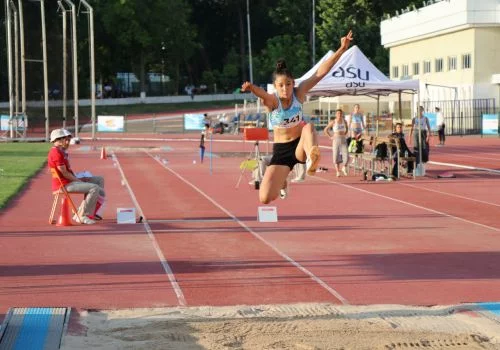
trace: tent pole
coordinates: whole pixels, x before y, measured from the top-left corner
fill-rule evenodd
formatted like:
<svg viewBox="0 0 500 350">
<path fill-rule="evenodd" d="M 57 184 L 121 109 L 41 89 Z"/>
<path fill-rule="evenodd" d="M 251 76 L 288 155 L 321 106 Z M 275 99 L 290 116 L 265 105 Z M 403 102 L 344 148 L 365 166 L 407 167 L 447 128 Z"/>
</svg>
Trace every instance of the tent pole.
<svg viewBox="0 0 500 350">
<path fill-rule="evenodd" d="M 402 98 L 401 94 L 401 90 L 399 90 L 398 93 L 399 109 L 399 119 L 401 123 L 402 120 L 402 105 L 401 96 Z"/>
<path fill-rule="evenodd" d="M 380 95 L 377 95 L 377 114 L 375 119 L 376 123 L 376 137 L 378 137 L 379 129 L 379 124 L 380 106 Z"/>
</svg>

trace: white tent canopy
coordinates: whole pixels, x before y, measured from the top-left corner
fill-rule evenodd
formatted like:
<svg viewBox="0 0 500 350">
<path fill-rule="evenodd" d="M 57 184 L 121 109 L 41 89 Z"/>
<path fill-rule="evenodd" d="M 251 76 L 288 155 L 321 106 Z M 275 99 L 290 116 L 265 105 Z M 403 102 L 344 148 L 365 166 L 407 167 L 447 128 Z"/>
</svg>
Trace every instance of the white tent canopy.
<svg viewBox="0 0 500 350">
<path fill-rule="evenodd" d="M 376 96 L 402 92 L 413 93 L 417 92 L 419 88 L 419 80 L 409 80 L 395 81 L 391 80 L 387 77 L 375 67 L 357 46 L 353 46 L 343 54 L 339 60 L 333 67 L 328 74 L 309 91 L 308 95 L 321 96 L 360 95 L 367 95 Z M 318 63 L 300 78 L 296 79 L 296 86 L 302 81 L 313 75 L 321 63 L 334 53 L 330 50 Z"/>
</svg>

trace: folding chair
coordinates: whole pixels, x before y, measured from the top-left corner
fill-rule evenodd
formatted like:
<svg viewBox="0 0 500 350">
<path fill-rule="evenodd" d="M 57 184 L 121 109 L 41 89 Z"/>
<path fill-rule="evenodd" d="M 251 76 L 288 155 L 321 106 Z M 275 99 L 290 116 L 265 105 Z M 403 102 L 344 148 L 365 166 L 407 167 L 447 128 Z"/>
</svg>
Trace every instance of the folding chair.
<svg viewBox="0 0 500 350">
<path fill-rule="evenodd" d="M 51 212 L 49 219 L 49 224 L 52 224 L 55 212 L 59 198 L 62 195 L 67 199 L 73 212 L 76 216 L 78 218 L 78 222 L 82 222 L 81 218 L 72 199 L 70 195 L 65 188 L 60 177 L 55 168 L 50 168 L 50 170 L 52 177 L 58 179 L 60 186 L 59 190 L 53 192 L 53 200 Z"/>
<path fill-rule="evenodd" d="M 255 181 L 260 183 L 263 176 L 263 167 L 261 163 L 261 156 L 259 148 L 259 141 L 268 141 L 269 137 L 269 130 L 266 128 L 258 128 L 250 127 L 248 128 L 244 128 L 244 141 L 255 141 L 254 146 L 247 159 L 240 164 L 240 168 L 241 170 L 239 178 L 236 185 L 237 189 L 241 180 L 244 175 L 245 171 L 252 171 L 258 168 L 258 177 Z"/>
</svg>

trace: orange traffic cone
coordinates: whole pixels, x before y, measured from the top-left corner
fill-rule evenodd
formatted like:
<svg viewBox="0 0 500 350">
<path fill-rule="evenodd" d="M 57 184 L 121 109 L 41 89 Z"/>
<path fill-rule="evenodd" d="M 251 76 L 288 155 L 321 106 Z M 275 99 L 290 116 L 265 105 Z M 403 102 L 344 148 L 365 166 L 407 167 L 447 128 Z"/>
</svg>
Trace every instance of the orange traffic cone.
<svg viewBox="0 0 500 350">
<path fill-rule="evenodd" d="M 107 159 L 106 151 L 104 145 L 101 150 L 101 154 L 100 159 Z"/>
<path fill-rule="evenodd" d="M 69 202 L 66 196 L 64 196 L 61 203 L 61 210 L 60 215 L 57 221 L 56 226 L 72 226 L 72 219 L 71 221 Z"/>
</svg>

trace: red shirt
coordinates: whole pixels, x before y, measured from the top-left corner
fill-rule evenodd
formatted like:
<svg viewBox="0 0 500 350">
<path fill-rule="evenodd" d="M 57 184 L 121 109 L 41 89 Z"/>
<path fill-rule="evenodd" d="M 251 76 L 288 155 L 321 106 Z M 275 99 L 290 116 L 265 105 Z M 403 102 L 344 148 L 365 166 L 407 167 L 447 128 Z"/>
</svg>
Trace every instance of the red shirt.
<svg viewBox="0 0 500 350">
<path fill-rule="evenodd" d="M 71 181 L 65 178 L 62 174 L 57 167 L 64 165 L 69 172 L 73 173 L 70 167 L 69 163 L 68 154 L 62 149 L 53 145 L 48 154 L 48 164 L 49 168 L 54 168 L 59 175 L 61 179 L 64 186 L 71 182 Z M 61 187 L 58 178 L 52 178 L 52 190 L 57 191 Z"/>
</svg>

